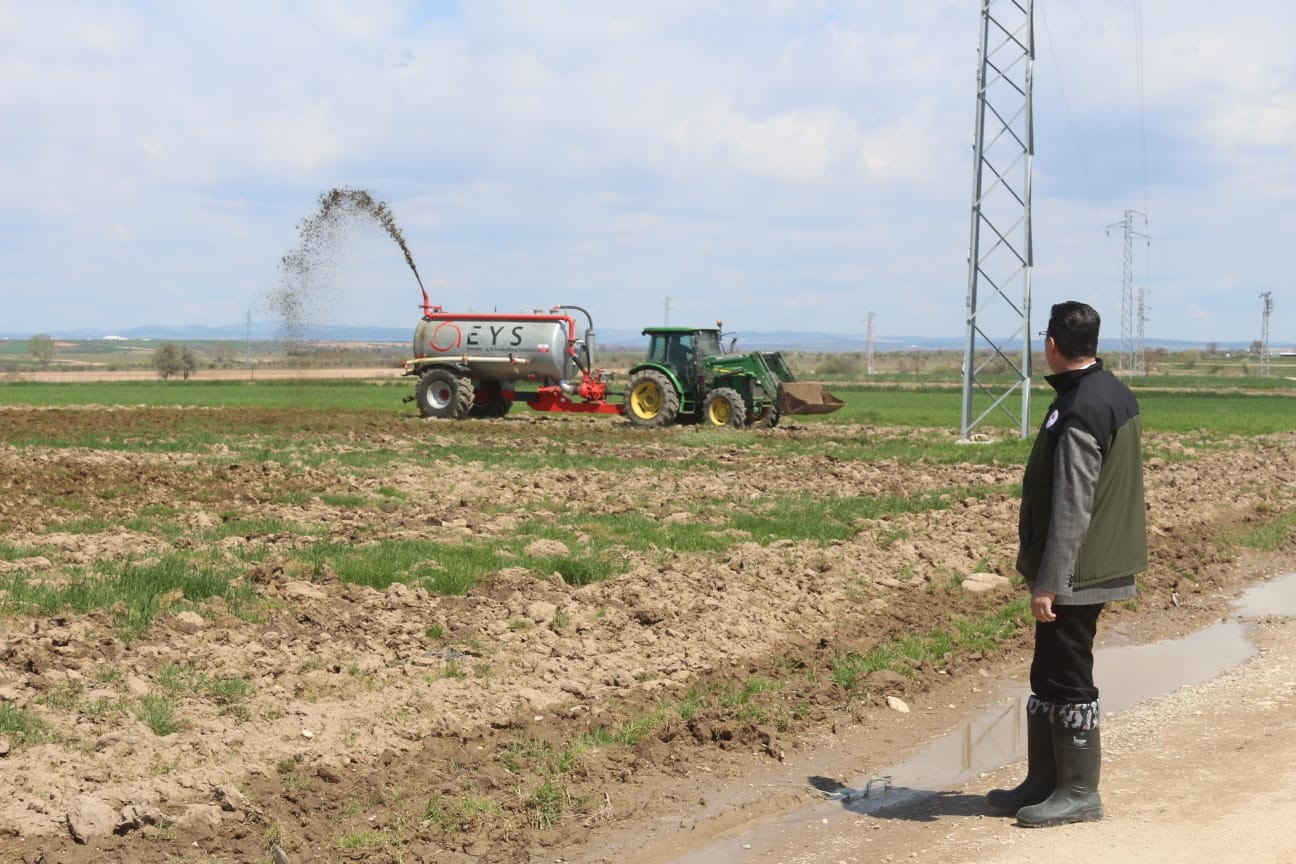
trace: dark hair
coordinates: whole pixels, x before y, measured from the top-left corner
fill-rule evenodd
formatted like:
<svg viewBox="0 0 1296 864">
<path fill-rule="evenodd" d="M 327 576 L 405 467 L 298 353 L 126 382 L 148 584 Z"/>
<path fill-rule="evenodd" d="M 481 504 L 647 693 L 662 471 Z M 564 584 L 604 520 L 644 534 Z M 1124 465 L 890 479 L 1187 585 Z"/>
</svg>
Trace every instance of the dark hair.
<svg viewBox="0 0 1296 864">
<path fill-rule="evenodd" d="M 1052 305 L 1046 333 L 1053 338 L 1058 351 L 1069 360 L 1096 357 L 1100 324 L 1100 316 L 1091 306 L 1077 301 L 1068 301 Z"/>
</svg>

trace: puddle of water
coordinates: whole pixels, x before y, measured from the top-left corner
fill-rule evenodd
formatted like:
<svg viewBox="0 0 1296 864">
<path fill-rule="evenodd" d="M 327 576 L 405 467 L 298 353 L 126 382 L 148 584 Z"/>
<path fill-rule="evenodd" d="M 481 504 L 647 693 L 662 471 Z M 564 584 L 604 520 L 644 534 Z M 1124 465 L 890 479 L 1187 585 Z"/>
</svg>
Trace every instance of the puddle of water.
<svg viewBox="0 0 1296 864">
<path fill-rule="evenodd" d="M 1235 604 L 1235 608 L 1240 616 L 1246 618 L 1255 618 L 1268 616 L 1289 617 L 1296 617 L 1296 572 L 1253 586 Z"/>
<path fill-rule="evenodd" d="M 1005 700 L 955 732 L 934 741 L 906 761 L 879 772 L 878 777 L 889 777 L 889 788 L 883 789 L 876 776 L 831 792 L 835 800 L 804 806 L 777 818 L 750 825 L 703 848 L 696 849 L 674 860 L 673 864 L 735 864 L 758 861 L 763 853 L 787 847 L 809 825 L 833 824 L 863 814 L 881 814 L 961 784 L 984 772 L 991 771 L 1024 758 L 1026 743 L 1024 704 L 1030 688 L 1020 683 L 1006 692 Z M 1295 572 L 1252 587 L 1234 604 L 1239 618 L 1227 620 L 1177 640 L 1137 646 L 1103 647 L 1095 649 L 1095 678 L 1099 684 L 1104 714 L 1122 711 L 1135 704 L 1185 686 L 1203 683 L 1250 658 L 1255 652 L 1245 620 L 1266 616 L 1296 616 L 1296 576 Z"/>
</svg>

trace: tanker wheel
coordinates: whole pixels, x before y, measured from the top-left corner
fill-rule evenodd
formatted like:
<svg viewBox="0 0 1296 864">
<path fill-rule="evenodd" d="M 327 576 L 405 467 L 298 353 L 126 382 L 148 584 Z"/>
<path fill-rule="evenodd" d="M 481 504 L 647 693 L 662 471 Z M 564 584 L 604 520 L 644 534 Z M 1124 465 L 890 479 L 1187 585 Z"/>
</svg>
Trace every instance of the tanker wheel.
<svg viewBox="0 0 1296 864">
<path fill-rule="evenodd" d="M 424 373 L 417 384 L 416 397 L 422 416 L 443 419 L 461 419 L 468 414 L 473 402 L 473 390 L 471 379 L 444 368 L 433 368 Z"/>
<path fill-rule="evenodd" d="M 631 424 L 640 427 L 663 427 L 671 424 L 678 414 L 680 405 L 679 396 L 670 380 L 661 372 L 649 369 L 635 374 L 631 379 L 624 405 L 625 415 Z"/>
<path fill-rule="evenodd" d="M 468 415 L 473 418 L 498 418 L 506 416 L 511 409 L 512 401 L 503 395 L 502 388 L 499 382 L 491 381 L 482 385 L 481 394 L 486 400 L 481 402 L 474 401 Z"/>
<path fill-rule="evenodd" d="M 745 424 L 746 406 L 740 394 L 731 388 L 721 387 L 709 391 L 704 399 L 702 414 L 708 424 L 715 427 L 742 428 Z"/>
</svg>

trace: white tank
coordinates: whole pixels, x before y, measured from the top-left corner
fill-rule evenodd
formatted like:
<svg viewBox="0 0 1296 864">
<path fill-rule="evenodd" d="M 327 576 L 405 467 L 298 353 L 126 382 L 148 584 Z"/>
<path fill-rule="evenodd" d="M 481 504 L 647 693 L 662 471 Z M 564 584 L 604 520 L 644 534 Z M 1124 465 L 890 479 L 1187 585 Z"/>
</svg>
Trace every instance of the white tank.
<svg viewBox="0 0 1296 864">
<path fill-rule="evenodd" d="M 483 316 L 483 319 L 446 317 L 420 321 L 414 333 L 413 352 L 416 359 L 444 358 L 449 362 L 467 363 L 475 380 L 510 380 L 522 378 L 539 378 L 566 379 L 572 370 L 567 353 L 569 336 L 566 316 L 561 321 Z"/>
</svg>

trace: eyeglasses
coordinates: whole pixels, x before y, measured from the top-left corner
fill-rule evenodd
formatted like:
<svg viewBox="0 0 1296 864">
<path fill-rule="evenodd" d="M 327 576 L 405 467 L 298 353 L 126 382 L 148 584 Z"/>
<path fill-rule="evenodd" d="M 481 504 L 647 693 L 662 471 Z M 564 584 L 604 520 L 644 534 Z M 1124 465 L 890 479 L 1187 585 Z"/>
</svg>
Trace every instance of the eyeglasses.
<svg viewBox="0 0 1296 864">
<path fill-rule="evenodd" d="M 1050 337 L 1048 330 L 1039 331 L 1037 335 L 1042 338 L 1046 339 Z"/>
</svg>

